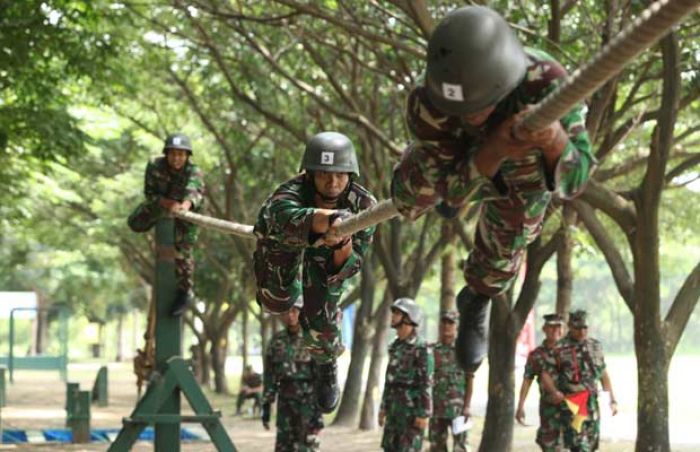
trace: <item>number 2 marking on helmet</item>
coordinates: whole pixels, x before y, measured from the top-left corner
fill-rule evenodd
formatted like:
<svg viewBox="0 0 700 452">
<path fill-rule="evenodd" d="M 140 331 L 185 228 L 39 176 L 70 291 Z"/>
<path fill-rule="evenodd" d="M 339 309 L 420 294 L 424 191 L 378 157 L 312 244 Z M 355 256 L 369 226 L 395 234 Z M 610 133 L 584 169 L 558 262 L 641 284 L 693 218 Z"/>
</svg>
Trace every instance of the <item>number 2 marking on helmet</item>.
<svg viewBox="0 0 700 452">
<path fill-rule="evenodd" d="M 334 162 L 334 153 L 332 152 L 322 152 L 321 155 L 321 164 L 328 165 L 332 165 Z"/>
<path fill-rule="evenodd" d="M 463 93 L 461 85 L 445 83 L 443 82 L 442 87 L 444 97 L 451 100 L 460 101 L 464 101 Z"/>
</svg>

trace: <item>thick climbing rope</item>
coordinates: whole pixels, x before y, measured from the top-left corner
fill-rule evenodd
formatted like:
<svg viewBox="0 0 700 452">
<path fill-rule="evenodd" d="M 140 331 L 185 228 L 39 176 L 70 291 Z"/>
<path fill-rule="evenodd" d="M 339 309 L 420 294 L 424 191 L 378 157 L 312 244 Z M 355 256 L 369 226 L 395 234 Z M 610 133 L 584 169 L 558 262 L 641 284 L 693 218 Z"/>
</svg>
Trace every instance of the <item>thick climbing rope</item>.
<svg viewBox="0 0 700 452">
<path fill-rule="evenodd" d="M 672 27 L 686 16 L 700 7 L 700 0 L 661 0 L 654 3 L 620 33 L 591 60 L 587 64 L 576 71 L 557 89 L 535 106 L 520 125 L 530 130 L 540 130 L 562 117 L 576 104 L 584 99 L 620 71 L 634 58 L 669 32 Z"/>
<path fill-rule="evenodd" d="M 545 98 L 526 115 L 519 126 L 532 130 L 540 130 L 562 117 L 575 105 L 584 99 L 621 70 L 635 57 L 670 31 L 672 27 L 686 16 L 700 7 L 700 0 L 659 0 L 648 8 L 607 45 L 587 64 L 572 74 L 560 87 Z M 339 235 L 350 235 L 399 215 L 391 200 L 384 200 L 376 205 L 343 221 L 335 233 Z M 187 212 L 180 211 L 175 214 L 178 218 L 227 233 L 254 238 L 252 226 L 242 225 Z"/>
</svg>

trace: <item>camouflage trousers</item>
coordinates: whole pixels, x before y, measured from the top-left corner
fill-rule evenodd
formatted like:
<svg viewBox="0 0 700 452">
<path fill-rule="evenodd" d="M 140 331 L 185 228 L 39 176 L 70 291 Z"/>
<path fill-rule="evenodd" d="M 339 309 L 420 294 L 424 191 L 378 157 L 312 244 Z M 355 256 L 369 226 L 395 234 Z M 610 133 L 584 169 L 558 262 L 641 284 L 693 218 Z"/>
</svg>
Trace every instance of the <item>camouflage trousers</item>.
<svg viewBox="0 0 700 452">
<path fill-rule="evenodd" d="M 429 425 L 430 452 L 447 452 L 448 448 L 447 446 L 449 429 L 451 429 L 452 419 L 431 417 Z M 466 431 L 456 435 L 452 434 L 453 440 L 453 450 L 456 452 L 464 452 L 468 451 L 468 447 L 467 443 L 468 435 L 467 431 Z"/>
<path fill-rule="evenodd" d="M 424 431 L 414 426 L 415 417 L 388 413 L 386 417 L 382 440 L 382 447 L 385 452 L 420 452 L 422 449 Z"/>
<path fill-rule="evenodd" d="M 562 425 L 560 407 L 557 405 L 553 405 L 541 399 L 539 406 L 540 425 L 537 431 L 536 442 L 541 448 L 543 452 L 562 452 Z"/>
<path fill-rule="evenodd" d="M 299 296 L 303 294 L 304 304 L 300 316 L 305 345 L 314 360 L 319 363 L 327 363 L 336 359 L 344 350 L 341 334 L 342 313 L 338 307 L 344 284 L 330 285 L 320 274 L 311 263 L 306 261 L 303 251 L 295 252 L 286 251 L 263 245 L 259 241 L 254 257 L 254 262 L 257 285 L 256 297 L 259 304 L 267 310 L 274 313 L 280 313 L 288 311 Z M 300 275 L 300 266 L 303 270 Z"/>
<path fill-rule="evenodd" d="M 587 406 L 589 415 L 587 419 L 583 422 L 581 432 L 577 433 L 571 425 L 572 413 L 564 404 L 560 409 L 562 426 L 564 431 L 563 435 L 565 448 L 575 452 L 586 452 L 598 450 L 599 446 L 600 428 L 600 415 L 597 394 L 590 393 Z"/>
<path fill-rule="evenodd" d="M 321 414 L 316 405 L 315 398 L 301 400 L 278 397 L 278 410 L 276 423 L 277 431 L 275 452 L 297 452 L 318 451 L 320 447 L 319 434 L 324 426 Z"/>
<path fill-rule="evenodd" d="M 175 257 L 175 269 L 178 288 L 187 292 L 191 291 L 193 285 L 194 263 L 192 252 L 197 236 L 198 228 L 193 224 L 175 218 L 174 225 L 174 246 L 176 254 Z M 157 201 L 152 202 L 142 202 L 132 213 L 128 219 L 128 225 L 135 232 L 145 232 L 153 228 L 159 219 L 166 216 L 167 212 L 159 206 Z"/>
</svg>

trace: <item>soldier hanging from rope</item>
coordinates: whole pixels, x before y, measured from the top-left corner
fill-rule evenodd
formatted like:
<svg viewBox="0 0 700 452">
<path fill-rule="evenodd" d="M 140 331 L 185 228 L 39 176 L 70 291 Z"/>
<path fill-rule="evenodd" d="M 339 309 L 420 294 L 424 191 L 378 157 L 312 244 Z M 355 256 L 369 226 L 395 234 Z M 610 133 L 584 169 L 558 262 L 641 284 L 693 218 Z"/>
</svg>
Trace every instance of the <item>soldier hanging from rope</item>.
<svg viewBox="0 0 700 452">
<path fill-rule="evenodd" d="M 411 91 L 407 105 L 407 122 L 414 139 L 395 168 L 392 183 L 392 196 L 394 204 L 401 214 L 413 220 L 439 202 L 438 211 L 448 217 L 454 216 L 461 205 L 473 200 L 482 201 L 474 248 L 465 263 L 464 272 L 467 284 L 458 295 L 457 302 L 460 313 L 460 322 L 456 347 L 457 359 L 466 371 L 476 371 L 487 352 L 488 325 L 486 321 L 490 298 L 504 293 L 512 284 L 521 266 L 526 248 L 540 233 L 545 211 L 553 195 L 568 199 L 581 192 L 596 164 L 585 127 L 583 108 L 580 104 L 560 119 L 539 131 L 523 130 L 514 135 L 514 127 L 531 105 L 536 104 L 565 80 L 567 74 L 563 67 L 549 55 L 539 50 L 524 49 L 507 22 L 493 10 L 480 6 L 466 6 L 451 12 L 438 24 L 429 41 L 425 82 Z"/>
<path fill-rule="evenodd" d="M 305 343 L 318 367 L 318 380 L 316 390 L 319 407 L 324 412 L 331 412 L 339 401 L 336 360 L 343 350 L 340 331 L 341 313 L 338 304 L 348 279 L 360 270 L 364 254 L 371 243 L 374 227 L 367 228 L 350 236 L 324 235 L 340 225 L 342 219 L 374 205 L 376 201 L 372 194 L 355 181 L 360 174 L 354 147 L 348 136 L 335 132 L 323 132 L 314 136 L 307 144 L 301 167 L 305 171 L 279 186 L 267 199 L 260 210 L 254 231 L 258 238 L 254 261 L 257 284 L 257 301 L 271 313 L 285 313 L 302 294 L 305 301 L 300 317 Z"/>
</svg>

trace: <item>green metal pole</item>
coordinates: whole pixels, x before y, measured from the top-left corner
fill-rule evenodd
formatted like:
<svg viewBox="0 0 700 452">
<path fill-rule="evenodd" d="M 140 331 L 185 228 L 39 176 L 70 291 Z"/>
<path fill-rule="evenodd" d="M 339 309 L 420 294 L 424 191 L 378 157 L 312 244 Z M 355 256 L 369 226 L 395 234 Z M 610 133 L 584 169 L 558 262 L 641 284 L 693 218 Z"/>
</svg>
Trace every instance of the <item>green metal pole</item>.
<svg viewBox="0 0 700 452">
<path fill-rule="evenodd" d="M 10 316 L 10 325 L 9 336 L 10 334 L 9 343 L 9 349 L 8 364 L 10 379 L 10 383 L 14 383 L 14 374 L 13 376 L 14 360 L 13 350 L 14 344 L 14 319 L 15 309 L 12 309 Z"/>
<path fill-rule="evenodd" d="M 176 288 L 174 259 L 175 255 L 174 242 L 174 221 L 171 217 L 158 220 L 156 227 L 156 307 L 155 349 L 156 367 L 162 376 L 165 372 L 167 360 L 174 356 L 182 356 L 182 325 L 181 316 L 175 317 L 171 316 L 169 312 L 174 299 Z M 155 452 L 180 452 L 180 422 L 164 424 L 155 423 Z M 176 388 L 162 406 L 159 414 L 180 415 L 180 390 Z"/>
<path fill-rule="evenodd" d="M 76 401 L 78 396 L 79 390 L 79 383 L 71 382 L 66 384 L 66 402 L 65 406 L 66 412 L 66 426 L 70 428 L 72 427 L 72 421 L 74 420 Z"/>
<path fill-rule="evenodd" d="M 91 402 L 91 391 L 84 390 L 86 391 L 78 391 L 74 403 L 74 410 L 71 424 L 72 438 L 72 443 L 77 444 L 90 443 Z"/>
<path fill-rule="evenodd" d="M 8 369 L 4 366 L 0 366 L 0 408 L 6 406 L 6 399 L 7 393 L 6 389 L 7 381 L 6 382 L 7 375 L 6 370 Z"/>
</svg>

